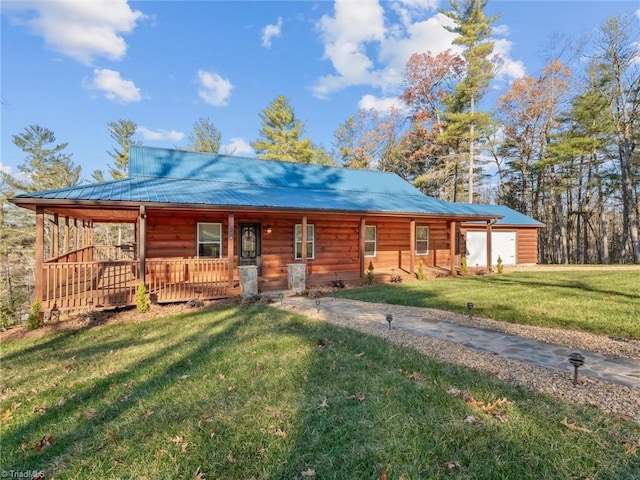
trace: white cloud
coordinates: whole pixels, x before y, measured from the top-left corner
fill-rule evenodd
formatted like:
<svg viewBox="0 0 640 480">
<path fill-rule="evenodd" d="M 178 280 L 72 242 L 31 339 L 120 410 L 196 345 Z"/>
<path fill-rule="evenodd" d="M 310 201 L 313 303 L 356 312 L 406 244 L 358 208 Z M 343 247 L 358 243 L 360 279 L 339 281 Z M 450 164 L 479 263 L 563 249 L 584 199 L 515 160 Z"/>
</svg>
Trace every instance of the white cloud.
<svg viewBox="0 0 640 480">
<path fill-rule="evenodd" d="M 160 129 L 156 131 L 154 131 L 143 126 L 138 126 L 137 130 L 142 136 L 144 140 L 151 141 L 180 141 L 185 137 L 185 133 L 174 130 L 169 130 L 169 131 Z"/>
<path fill-rule="evenodd" d="M 336 0 L 333 16 L 326 15 L 321 18 L 317 25 L 324 48 L 324 57 L 331 61 L 334 72 L 318 78 L 312 88 L 315 97 L 324 98 L 347 87 L 359 85 L 378 88 L 387 96 L 397 94 L 403 79 L 406 63 L 412 54 L 430 52 L 434 55 L 449 49 L 460 54 L 461 47 L 452 44 L 457 35 L 443 27 L 452 25 L 452 20 L 440 13 L 433 13 L 439 4 L 438 0 L 399 0 L 384 3 L 386 12 L 378 1 L 359 2 Z M 496 50 L 503 62 L 500 72 L 502 76 L 517 77 L 524 74 L 524 64 L 510 58 L 511 41 L 500 39 L 496 41 Z M 508 27 L 500 25 L 495 28 L 495 35 L 508 35 Z"/>
<path fill-rule="evenodd" d="M 380 113 L 387 113 L 391 110 L 402 111 L 406 109 L 406 105 L 397 97 L 393 97 L 379 98 L 373 95 L 367 94 L 362 97 L 358 104 L 359 109 L 369 110 L 373 109 Z"/>
<path fill-rule="evenodd" d="M 512 46 L 512 42 L 505 39 L 496 39 L 494 43 L 493 57 L 497 57 L 499 64 L 499 66 L 496 77 L 501 78 L 509 78 L 514 79 L 523 77 L 526 73 L 526 69 L 523 62 L 514 60 L 510 57 L 510 53 Z"/>
<path fill-rule="evenodd" d="M 127 45 L 122 35 L 133 32 L 138 21 L 144 17 L 143 13 L 137 10 L 132 10 L 126 0 L 107 0 L 79 1 L 57 0 L 34 0 L 30 1 L 11 3 L 11 9 L 21 11 L 36 11 L 36 16 L 24 20 L 14 19 L 30 28 L 33 33 L 42 37 L 50 48 L 85 64 L 91 64 L 95 57 L 105 57 L 111 60 L 121 60 L 126 53 Z"/>
<path fill-rule="evenodd" d="M 104 95 L 107 99 L 121 103 L 127 103 L 136 102 L 141 100 L 141 95 L 140 90 L 133 81 L 122 78 L 119 72 L 113 70 L 97 68 L 93 70 L 93 79 L 90 83 L 85 85 L 86 88 L 103 92 Z"/>
<path fill-rule="evenodd" d="M 640 9 L 637 9 L 635 13 L 638 18 L 640 19 Z"/>
<path fill-rule="evenodd" d="M 314 95 L 324 97 L 333 92 L 351 85 L 377 83 L 371 70 L 373 63 L 368 57 L 366 51 L 366 44 L 373 42 L 381 42 L 385 38 L 384 11 L 378 2 L 347 2 L 337 0 L 334 5 L 335 13 L 333 17 L 325 15 L 321 18 L 317 25 L 324 43 L 324 57 L 331 61 L 338 75 L 328 75 L 319 79 L 314 88 Z"/>
<path fill-rule="evenodd" d="M 208 104 L 215 106 L 226 106 L 232 90 L 234 87 L 230 81 L 221 77 L 220 74 L 198 70 L 198 77 L 200 85 L 198 92 L 199 96 Z"/>
<path fill-rule="evenodd" d="M 255 153 L 253 149 L 248 142 L 243 139 L 238 137 L 233 137 L 235 138 L 231 138 L 230 143 L 222 147 L 221 151 L 229 155 L 245 156 L 250 155 L 254 155 Z"/>
<path fill-rule="evenodd" d="M 508 26 L 504 24 L 500 25 L 497 25 L 492 27 L 491 31 L 494 36 L 508 36 L 510 30 Z"/>
<path fill-rule="evenodd" d="M 272 39 L 275 38 L 280 37 L 283 20 L 279 16 L 276 24 L 269 24 L 264 27 L 262 33 L 262 46 L 266 48 L 270 48 L 272 44 Z"/>
<path fill-rule="evenodd" d="M 440 1 L 438 0 L 400 0 L 389 3 L 391 7 L 400 18 L 403 25 L 407 26 L 411 24 L 415 17 L 423 15 L 425 11 L 435 10 L 439 7 Z"/>
</svg>

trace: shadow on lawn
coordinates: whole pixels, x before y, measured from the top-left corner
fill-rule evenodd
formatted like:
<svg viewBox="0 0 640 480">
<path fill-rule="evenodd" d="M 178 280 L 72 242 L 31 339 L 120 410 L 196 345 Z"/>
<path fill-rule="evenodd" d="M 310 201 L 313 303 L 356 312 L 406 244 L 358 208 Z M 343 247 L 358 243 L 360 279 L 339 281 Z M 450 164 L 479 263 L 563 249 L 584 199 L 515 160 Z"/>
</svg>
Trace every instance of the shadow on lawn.
<svg viewBox="0 0 640 480">
<path fill-rule="evenodd" d="M 15 465 L 4 464 L 2 468 L 8 471 L 35 471 L 49 468 L 55 459 L 60 459 L 71 453 L 76 445 L 93 438 L 98 432 L 104 434 L 103 425 L 116 421 L 131 409 L 139 409 L 141 401 L 152 396 L 164 388 L 164 378 L 173 378 L 205 361 L 207 352 L 211 351 L 215 346 L 232 338 L 240 325 L 230 313 L 209 324 L 206 329 L 201 329 L 155 352 L 138 363 L 134 370 L 126 368 L 97 380 L 90 381 L 89 385 L 72 394 L 66 401 L 47 406 L 44 412 L 33 417 L 16 428 L 4 428 L 0 439 L 3 449 L 17 449 L 21 448 L 24 453 Z M 57 351 L 57 357 L 90 359 L 100 353 L 150 342 L 136 337 L 114 342 L 99 343 L 85 348 L 64 348 L 70 336 L 89 335 L 88 329 L 69 333 L 27 349 L 24 354 L 20 351 L 21 362 L 28 363 L 31 357 L 38 357 L 31 360 L 35 363 L 52 351 Z M 61 434 L 56 434 L 60 429 L 57 424 L 62 419 L 68 420 L 82 415 L 88 405 L 100 404 L 101 402 L 110 404 L 105 409 L 96 413 L 96 417 L 89 422 L 79 422 L 79 426 Z M 184 349 L 184 345 L 189 342 L 198 343 L 196 349 L 165 366 L 163 360 L 167 357 Z M 43 431 L 55 438 L 47 448 L 34 448 L 34 441 L 40 440 Z M 154 370 L 157 365 L 160 370 L 143 382 L 139 380 L 140 371 Z M 121 387 L 123 395 L 119 401 L 108 401 L 115 387 Z M 135 329 L 136 325 L 119 325 L 117 329 L 126 329 L 124 334 Z M 228 321 L 223 332 L 207 333 Z M 211 312 L 204 311 L 193 315 L 205 315 Z M 172 321 L 180 321 L 179 317 L 172 317 Z M 179 336 L 168 332 L 165 336 Z M 131 381 L 131 388 L 125 387 Z"/>
<path fill-rule="evenodd" d="M 632 300 L 636 299 L 640 299 L 640 294 L 635 295 L 618 291 L 597 288 L 584 282 L 580 281 L 558 278 L 556 282 L 540 281 L 533 280 L 523 276 L 523 274 L 513 273 L 513 274 L 502 276 L 495 276 L 483 278 L 470 277 L 468 281 L 485 283 L 507 284 L 519 286 L 542 287 L 557 288 L 573 290 L 577 290 L 614 296 L 627 298 Z"/>
<path fill-rule="evenodd" d="M 158 337 L 175 337 L 170 344 L 153 352 L 132 367 L 90 382 L 62 405 L 55 405 L 15 428 L 5 429 L 1 438 L 3 447 L 19 448 L 20 439 L 38 440 L 33 436 L 47 432 L 55 435 L 57 421 L 81 418 L 77 423 L 46 448 L 35 452 L 31 442 L 15 465 L 2 465 L 6 470 L 39 470 L 60 462 L 63 476 L 72 477 L 80 473 L 65 469 L 65 460 L 77 467 L 84 462 L 89 471 L 99 459 L 100 442 L 116 427 L 119 435 L 135 437 L 145 400 L 158 402 L 166 388 L 179 390 L 174 379 L 208 366 L 212 355 L 221 354 L 221 360 L 228 361 L 227 348 L 267 349 L 273 344 L 260 342 L 256 335 L 269 335 L 270 343 L 289 336 L 299 339 L 302 356 L 296 356 L 296 365 L 304 367 L 309 381 L 303 381 L 295 368 L 288 369 L 275 362 L 275 374 L 297 375 L 294 384 L 298 399 L 290 423 L 289 439 L 276 439 L 282 450 L 257 455 L 254 449 L 235 453 L 239 462 L 224 461 L 227 452 L 222 432 L 211 442 L 207 431 L 200 432 L 205 441 L 189 458 L 184 465 L 175 459 L 174 478 L 191 478 L 198 464 L 209 478 L 301 478 L 301 473 L 310 468 L 317 471 L 317 478 L 382 478 L 382 471 L 391 478 L 448 478 L 447 462 L 456 459 L 473 478 L 484 478 L 474 462 L 485 462 L 486 470 L 509 478 L 514 461 L 526 472 L 528 461 L 542 462 L 551 470 L 554 463 L 578 462 L 574 443 L 547 453 L 545 431 L 560 437 L 571 436 L 557 425 L 567 412 L 552 400 L 544 400 L 516 386 L 504 384 L 472 370 L 432 361 L 412 350 L 404 350 L 375 337 L 259 306 L 240 310 L 234 308 L 218 311 L 215 321 L 198 322 L 198 317 L 212 312 L 197 312 L 161 322 L 167 333 L 156 332 Z M 510 397 L 527 430 L 522 441 L 496 420 L 485 426 L 464 424 L 465 416 L 476 413 L 470 405 L 448 393 L 452 381 L 486 401 L 498 394 Z M 85 360 L 114 346 L 121 349 L 151 340 L 136 336 L 129 341 L 101 342 L 80 349 L 61 341 L 27 354 L 26 361 L 36 361 L 52 347 Z M 181 406 L 177 414 L 197 417 L 199 409 L 216 408 L 216 392 L 200 391 L 171 399 Z M 109 451 L 108 462 L 113 478 L 134 477 L 136 453 L 122 448 L 123 464 L 114 467 L 115 448 Z M 162 422 L 151 434 L 167 438 L 179 434 L 179 421 Z M 230 429 L 239 429 L 243 404 L 235 404 L 225 415 Z M 272 431 L 261 437 L 254 432 L 232 432 L 237 436 L 247 435 L 257 448 L 266 436 L 273 440 Z M 132 324 L 109 328 L 121 337 L 139 332 Z M 84 421 L 83 414 L 87 406 L 107 405 L 90 421 Z M 597 478 L 618 478 L 615 473 L 600 468 Z M 195 331 L 180 331 L 181 321 L 190 321 Z M 494 454 L 502 449 L 511 453 L 506 462 Z M 595 457 L 597 447 L 590 446 L 584 454 Z M 546 478 L 567 478 L 552 471 Z M 539 413 L 538 404 L 553 413 Z M 589 439 L 577 438 L 578 447 Z M 265 414 L 262 422 L 274 421 Z M 255 319 L 262 312 L 269 312 L 265 317 Z M 361 401 L 356 395 L 360 391 L 365 395 Z M 326 396 L 329 407 L 321 407 Z M 252 401 L 263 402 L 262 398 L 251 397 Z M 264 411 L 271 405 L 260 404 Z M 124 418 L 134 410 L 133 418 Z M 264 377 L 272 373 L 265 368 Z"/>
</svg>

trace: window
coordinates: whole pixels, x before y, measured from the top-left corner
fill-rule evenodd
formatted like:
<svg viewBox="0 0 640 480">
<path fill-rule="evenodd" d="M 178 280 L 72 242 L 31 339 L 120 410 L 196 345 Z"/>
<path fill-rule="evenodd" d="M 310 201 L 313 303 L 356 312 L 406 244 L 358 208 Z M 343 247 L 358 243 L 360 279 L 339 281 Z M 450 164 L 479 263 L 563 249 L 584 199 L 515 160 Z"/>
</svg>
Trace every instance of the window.
<svg viewBox="0 0 640 480">
<path fill-rule="evenodd" d="M 307 259 L 313 259 L 315 250 L 314 231 L 314 224 L 307 224 L 307 236 L 306 255 Z M 302 259 L 302 224 L 295 224 L 295 259 Z"/>
<path fill-rule="evenodd" d="M 429 226 L 416 226 L 415 245 L 415 253 L 418 255 L 427 255 L 429 252 Z"/>
<path fill-rule="evenodd" d="M 365 257 L 376 257 L 376 245 L 377 247 L 376 240 L 377 236 L 376 233 L 376 226 L 372 225 L 365 225 L 365 230 L 364 253 Z"/>
<path fill-rule="evenodd" d="M 207 257 L 220 258 L 222 254 L 222 223 L 197 223 L 197 253 L 198 257 Z"/>
</svg>

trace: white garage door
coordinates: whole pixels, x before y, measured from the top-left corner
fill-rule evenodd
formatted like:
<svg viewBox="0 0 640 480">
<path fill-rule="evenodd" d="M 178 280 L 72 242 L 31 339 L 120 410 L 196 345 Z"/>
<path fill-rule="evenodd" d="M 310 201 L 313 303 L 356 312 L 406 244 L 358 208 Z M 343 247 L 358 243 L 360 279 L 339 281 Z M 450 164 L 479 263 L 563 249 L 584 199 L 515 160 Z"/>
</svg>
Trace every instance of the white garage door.
<svg viewBox="0 0 640 480">
<path fill-rule="evenodd" d="M 501 257 L 503 265 L 516 265 L 516 232 L 497 232 L 495 230 L 492 234 L 492 265 L 496 265 L 498 256 Z M 474 231 L 468 231 L 466 240 L 467 242 L 467 266 L 474 267 L 477 265 L 481 267 L 486 267 L 487 263 L 486 258 L 486 240 L 487 236 L 486 232 Z"/>
</svg>

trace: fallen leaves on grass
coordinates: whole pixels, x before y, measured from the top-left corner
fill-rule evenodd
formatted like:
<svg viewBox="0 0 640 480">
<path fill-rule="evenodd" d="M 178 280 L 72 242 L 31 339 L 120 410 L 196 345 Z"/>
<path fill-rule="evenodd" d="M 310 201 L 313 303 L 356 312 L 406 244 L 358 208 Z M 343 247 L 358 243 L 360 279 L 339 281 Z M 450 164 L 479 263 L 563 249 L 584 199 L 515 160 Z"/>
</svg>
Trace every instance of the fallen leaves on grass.
<svg viewBox="0 0 640 480">
<path fill-rule="evenodd" d="M 34 443 L 34 449 L 37 451 L 49 446 L 54 442 L 54 436 L 50 435 L 44 435 L 41 439 L 35 442 Z"/>
<path fill-rule="evenodd" d="M 390 466 L 387 464 L 385 464 L 380 472 L 379 476 L 379 480 L 388 480 L 387 472 L 388 472 Z"/>
<path fill-rule="evenodd" d="M 5 422 L 10 421 L 13 417 L 13 413 L 23 404 L 19 402 L 16 402 L 9 408 L 4 411 L 2 415 L 2 421 Z"/>
<path fill-rule="evenodd" d="M 329 406 L 328 402 L 326 397 L 324 397 L 322 401 L 318 406 L 319 407 L 323 409 L 328 408 Z"/>
<path fill-rule="evenodd" d="M 572 431 L 577 431 L 585 433 L 591 433 L 591 430 L 587 429 L 588 428 L 581 427 L 574 423 L 570 423 L 567 418 L 566 416 L 561 422 L 561 424 L 565 426 L 568 429 Z"/>
<path fill-rule="evenodd" d="M 90 409 L 86 411 L 85 410 L 84 417 L 88 420 L 90 420 L 96 417 L 96 413 L 97 414 L 95 409 Z"/>
<path fill-rule="evenodd" d="M 230 463 L 234 463 L 235 461 L 235 459 L 232 453 L 230 451 L 226 458 L 227 462 Z"/>
<path fill-rule="evenodd" d="M 504 397 L 489 403 L 488 404 L 475 398 L 470 394 L 455 387 L 452 387 L 446 392 L 455 397 L 461 396 L 466 403 L 472 407 L 476 408 L 494 417 L 503 422 L 509 421 L 511 415 L 505 410 L 513 404 L 513 402 Z M 475 419 L 472 415 L 465 419 L 465 423 L 476 423 L 466 420 L 471 417 Z"/>
<path fill-rule="evenodd" d="M 277 437 L 281 438 L 285 438 L 289 435 L 286 432 L 286 431 L 281 430 L 279 427 L 275 429 L 274 435 Z"/>
<path fill-rule="evenodd" d="M 205 474 L 199 469 L 201 468 L 200 465 L 194 473 L 194 480 L 206 480 Z"/>
<path fill-rule="evenodd" d="M 446 464 L 450 474 L 455 474 L 461 466 L 459 462 L 457 461 L 450 461 L 446 463 Z"/>
<path fill-rule="evenodd" d="M 417 382 L 415 383 L 420 383 L 424 382 L 424 377 L 419 373 L 415 371 L 414 371 L 410 373 L 407 371 L 402 371 L 403 375 L 408 379 Z"/>
<path fill-rule="evenodd" d="M 464 423 L 471 424 L 473 424 L 477 422 L 477 418 L 471 414 L 464 419 Z"/>
<path fill-rule="evenodd" d="M 177 435 L 172 439 L 172 443 L 181 448 L 182 453 L 185 453 L 188 445 L 188 444 L 189 443 L 184 441 L 184 437 L 181 435 Z"/>
<path fill-rule="evenodd" d="M 314 477 L 316 474 L 315 470 L 310 468 L 307 468 L 307 469 L 301 472 L 302 477 Z"/>
<path fill-rule="evenodd" d="M 141 418 L 145 419 L 152 415 L 154 412 L 154 411 L 149 409 L 145 409 L 141 414 Z"/>
<path fill-rule="evenodd" d="M 354 399 L 360 402 L 364 400 L 365 398 L 365 394 L 362 392 L 356 392 L 356 393 L 348 398 L 353 399 Z"/>
<path fill-rule="evenodd" d="M 631 455 L 636 455 L 637 452 L 640 447 L 640 440 L 636 440 L 626 439 L 622 441 L 622 443 L 626 452 Z"/>
</svg>

